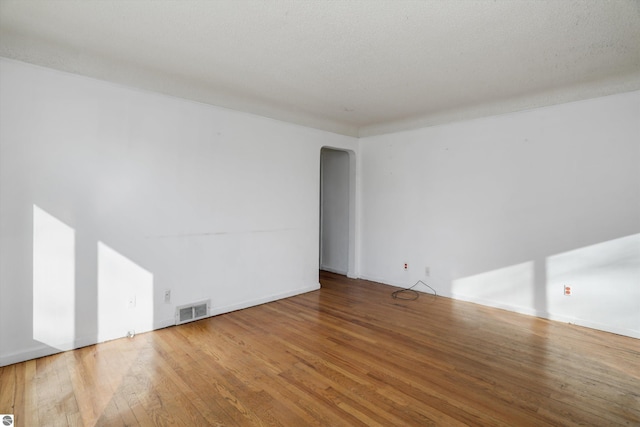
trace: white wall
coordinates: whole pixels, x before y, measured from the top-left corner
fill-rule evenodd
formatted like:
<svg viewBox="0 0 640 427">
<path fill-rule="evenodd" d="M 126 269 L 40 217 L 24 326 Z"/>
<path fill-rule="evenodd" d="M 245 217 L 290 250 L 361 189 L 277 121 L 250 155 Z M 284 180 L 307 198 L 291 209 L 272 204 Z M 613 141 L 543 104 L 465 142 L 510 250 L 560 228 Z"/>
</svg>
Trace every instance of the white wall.
<svg viewBox="0 0 640 427">
<path fill-rule="evenodd" d="M 356 139 L 127 88 L 7 60 L 0 60 L 0 366 L 126 334 L 172 324 L 175 305 L 212 299 L 211 315 L 318 288 L 319 152 L 324 145 L 353 151 L 349 164 L 363 173 L 352 173 L 350 207 L 350 238 L 358 241 L 358 260 L 350 253 L 349 271 L 373 280 L 403 286 L 425 278 L 425 266 L 431 268 L 428 280 L 440 294 L 640 337 L 640 91 L 524 112 L 381 136 Z M 571 284 L 575 295 L 563 297 L 562 285 Z M 164 289 L 172 289 L 171 304 L 163 303 Z"/>
<path fill-rule="evenodd" d="M 321 146 L 358 150 L 356 139 L 136 90 L 12 61 L 0 60 L 0 365 L 125 335 L 130 328 L 138 332 L 173 324 L 175 306 L 210 299 L 212 315 L 318 288 L 319 163 Z M 52 334 L 33 328 L 55 320 L 55 312 L 74 310 L 71 317 L 65 315 L 64 333 Z M 56 289 L 71 296 L 45 310 L 47 290 Z M 163 303 L 164 289 L 171 289 L 171 304 Z"/>
<path fill-rule="evenodd" d="M 362 170 L 361 277 L 406 287 L 424 278 L 443 295 L 540 316 L 566 321 L 640 338 L 640 91 L 435 127 L 360 139 Z M 572 285 L 573 296 L 563 296 L 563 285 Z M 404 261 L 409 263 L 408 272 L 402 269 Z"/>
<path fill-rule="evenodd" d="M 349 217 L 350 187 L 349 183 L 350 177 L 350 161 L 348 152 L 324 148 L 321 157 L 321 236 L 320 269 L 346 275 L 349 268 Z"/>
</svg>

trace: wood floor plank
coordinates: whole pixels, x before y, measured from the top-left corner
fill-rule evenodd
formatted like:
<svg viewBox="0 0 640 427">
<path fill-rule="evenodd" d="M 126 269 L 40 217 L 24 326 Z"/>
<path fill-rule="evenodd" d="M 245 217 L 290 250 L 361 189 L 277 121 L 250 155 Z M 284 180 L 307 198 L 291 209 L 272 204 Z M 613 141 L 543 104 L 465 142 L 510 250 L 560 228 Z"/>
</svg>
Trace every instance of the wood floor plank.
<svg viewBox="0 0 640 427">
<path fill-rule="evenodd" d="M 9 365 L 11 366 L 0 367 L 0 387 L 0 413 L 7 414 L 14 414 L 19 402 L 21 398 L 18 391 L 19 384 L 24 380 L 18 377 L 19 365 Z"/>
<path fill-rule="evenodd" d="M 15 413 L 17 425 L 104 426 L 164 425 L 205 426 L 372 426 L 409 425 L 422 426 L 515 426 L 640 425 L 640 340 L 426 294 L 414 301 L 392 300 L 393 287 L 321 272 L 321 290 L 203 320 L 0 368 L 0 413 Z"/>
</svg>

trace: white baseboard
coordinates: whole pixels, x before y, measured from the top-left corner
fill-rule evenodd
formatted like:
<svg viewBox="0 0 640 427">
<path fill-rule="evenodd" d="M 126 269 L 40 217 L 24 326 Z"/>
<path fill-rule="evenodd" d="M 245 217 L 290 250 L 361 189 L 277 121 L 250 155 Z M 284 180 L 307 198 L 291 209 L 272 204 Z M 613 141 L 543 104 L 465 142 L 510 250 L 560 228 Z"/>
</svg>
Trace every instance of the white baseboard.
<svg viewBox="0 0 640 427">
<path fill-rule="evenodd" d="M 153 330 L 163 329 L 164 328 L 176 325 L 176 321 L 175 317 L 171 317 L 171 318 L 155 321 L 153 325 Z"/>
<path fill-rule="evenodd" d="M 52 347 L 42 344 L 26 350 L 5 355 L 0 355 L 0 367 L 5 366 L 54 354 L 91 345 L 98 344 L 97 337 L 84 337 L 74 340 L 74 343 L 68 343 L 61 345 L 57 348 Z M 286 298 L 320 289 L 320 283 L 281 293 L 269 295 L 259 298 L 221 307 L 213 307 L 210 312 L 208 317 L 222 314 Z M 175 318 L 156 320 L 153 325 L 153 330 L 160 329 L 175 325 Z"/>
<path fill-rule="evenodd" d="M 319 283 L 312 286 L 300 288 L 289 291 L 283 293 L 275 294 L 235 304 L 218 307 L 212 307 L 209 317 L 227 313 L 243 309 L 290 297 L 313 291 L 320 289 L 320 285 Z"/>
<path fill-rule="evenodd" d="M 386 279 L 374 276 L 364 275 L 360 275 L 359 279 L 361 279 L 391 286 L 400 287 L 400 288 L 404 288 L 408 287 L 406 284 L 394 283 Z"/>
<path fill-rule="evenodd" d="M 469 302 L 481 305 L 505 310 L 522 314 L 575 325 L 634 338 L 640 339 L 640 330 L 623 328 L 619 328 L 606 324 L 591 321 L 586 319 L 574 318 L 538 310 L 531 308 L 511 305 L 489 300 L 458 294 L 447 294 L 439 291 L 438 296 Z M 406 288 L 406 284 L 402 284 L 385 282 L 386 279 L 373 276 L 361 275 L 362 279 L 371 281 L 391 286 Z M 415 290 L 420 291 L 420 289 Z"/>
<path fill-rule="evenodd" d="M 12 353 L 6 355 L 0 356 L 0 367 L 51 355 L 74 349 L 85 347 L 96 343 L 95 337 L 82 337 L 77 339 L 72 343 L 66 343 L 57 347 L 53 347 L 43 344 L 38 345 L 24 351 Z"/>
<path fill-rule="evenodd" d="M 518 313 L 576 325 L 630 337 L 640 339 L 640 331 L 631 329 L 619 328 L 582 319 L 573 318 L 546 312 L 540 312 L 529 308 L 507 305 L 488 300 L 468 297 L 464 295 L 439 295 L 441 296 L 506 310 Z M 23 351 L 0 356 L 0 367 L 9 365 L 54 354 L 71 349 L 75 349 L 99 343 L 95 337 L 84 337 L 76 339 L 73 343 L 62 345 L 58 348 L 42 345 Z M 321 287 L 319 283 L 312 286 L 304 287 L 281 293 L 267 296 L 230 305 L 212 308 L 208 317 L 214 316 L 235 311 L 282 299 L 317 290 Z M 175 325 L 175 317 L 154 322 L 154 330 Z M 405 285 L 384 283 L 382 279 L 370 276 L 361 276 L 362 279 L 397 287 L 405 287 Z"/>
<path fill-rule="evenodd" d="M 332 268 L 327 266 L 321 265 L 320 268 L 320 270 L 342 275 L 347 275 L 347 271 L 340 270 Z"/>
<path fill-rule="evenodd" d="M 640 339 L 640 330 L 636 330 L 623 328 L 618 328 L 608 325 L 581 319 L 577 319 L 569 318 L 564 316 L 551 314 L 547 313 L 547 316 L 539 316 L 550 320 L 563 322 L 573 324 L 575 325 L 603 331 L 633 338 Z"/>
<path fill-rule="evenodd" d="M 501 309 L 522 314 L 575 325 L 634 338 L 640 338 L 640 331 L 626 328 L 621 328 L 584 319 L 572 317 L 536 310 L 532 308 L 516 306 L 501 303 L 494 301 L 462 295 L 452 294 L 450 298 L 474 303 L 482 305 Z"/>
</svg>

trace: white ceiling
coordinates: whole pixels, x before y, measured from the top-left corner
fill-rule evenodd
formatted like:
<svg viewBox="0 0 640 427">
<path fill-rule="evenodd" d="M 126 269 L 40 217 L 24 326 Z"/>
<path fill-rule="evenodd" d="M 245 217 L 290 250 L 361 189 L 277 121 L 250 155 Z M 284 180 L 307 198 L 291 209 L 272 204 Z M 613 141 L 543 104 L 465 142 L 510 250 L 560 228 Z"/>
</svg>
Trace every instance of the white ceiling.
<svg viewBox="0 0 640 427">
<path fill-rule="evenodd" d="M 232 0 L 205 1 L 103 0 L 0 0 L 0 56 L 11 58 L 118 83 L 353 136 L 370 135 L 640 89 L 640 1 L 499 0 L 421 1 L 385 0 L 274 0 L 254 1 Z"/>
</svg>

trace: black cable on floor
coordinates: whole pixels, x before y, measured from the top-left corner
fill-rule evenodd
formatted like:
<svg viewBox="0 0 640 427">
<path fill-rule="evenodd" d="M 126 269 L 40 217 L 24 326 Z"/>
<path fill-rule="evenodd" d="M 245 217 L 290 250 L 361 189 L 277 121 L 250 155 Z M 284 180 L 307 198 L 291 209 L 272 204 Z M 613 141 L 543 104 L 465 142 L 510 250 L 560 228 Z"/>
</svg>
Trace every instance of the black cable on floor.
<svg viewBox="0 0 640 427">
<path fill-rule="evenodd" d="M 397 299 L 411 301 L 419 299 L 419 292 L 415 291 L 413 288 L 420 284 L 424 285 L 433 291 L 433 295 L 437 297 L 437 292 L 432 287 L 420 280 L 418 280 L 414 285 L 408 288 L 403 289 L 395 291 L 391 294 L 392 298 Z M 401 295 L 408 292 L 411 296 L 409 297 L 403 296 Z"/>
</svg>

